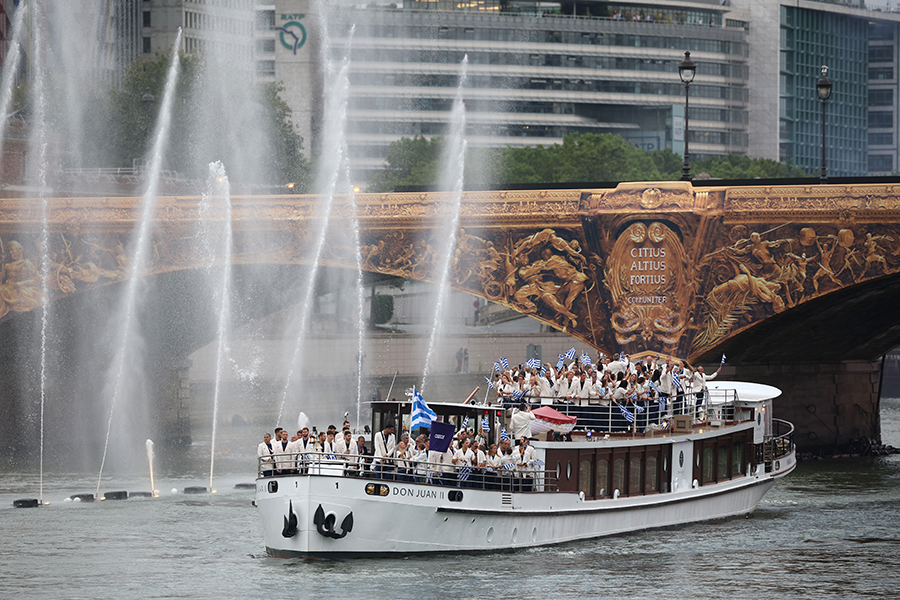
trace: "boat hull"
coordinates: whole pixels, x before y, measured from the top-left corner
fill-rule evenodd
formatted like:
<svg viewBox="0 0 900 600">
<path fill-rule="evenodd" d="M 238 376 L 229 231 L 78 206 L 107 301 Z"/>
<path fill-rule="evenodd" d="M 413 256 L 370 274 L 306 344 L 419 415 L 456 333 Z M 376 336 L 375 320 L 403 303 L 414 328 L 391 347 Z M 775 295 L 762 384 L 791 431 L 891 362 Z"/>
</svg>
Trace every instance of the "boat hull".
<svg viewBox="0 0 900 600">
<path fill-rule="evenodd" d="M 274 557 L 386 555 L 467 551 L 498 551 L 557 544 L 631 532 L 741 516 L 752 512 L 776 479 L 792 471 L 795 465 L 793 454 L 781 461 L 781 470 L 775 473 L 761 472 L 716 484 L 667 493 L 611 499 L 583 500 L 578 493 L 515 493 L 337 476 L 308 475 L 261 479 L 257 483 L 257 505 L 262 519 L 267 553 Z M 366 485 L 373 482 L 389 486 L 386 496 L 366 494 Z M 290 537 L 283 535 L 291 510 L 296 517 L 296 533 Z M 315 513 L 321 509 L 320 515 L 334 515 L 322 534 Z M 345 533 L 340 526 L 352 512 L 352 529 Z M 278 481 L 277 491 L 271 491 L 269 481 Z"/>
</svg>

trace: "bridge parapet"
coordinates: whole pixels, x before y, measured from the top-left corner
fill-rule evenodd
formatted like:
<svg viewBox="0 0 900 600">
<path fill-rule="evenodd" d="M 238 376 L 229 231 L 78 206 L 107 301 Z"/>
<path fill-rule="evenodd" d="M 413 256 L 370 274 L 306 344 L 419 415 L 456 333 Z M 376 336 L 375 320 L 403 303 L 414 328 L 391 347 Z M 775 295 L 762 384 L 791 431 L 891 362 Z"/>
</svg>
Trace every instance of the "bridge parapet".
<svg viewBox="0 0 900 600">
<path fill-rule="evenodd" d="M 900 184 L 758 186 L 695 188 L 688 182 L 624 183 L 613 189 L 465 192 L 450 274 L 452 287 L 506 306 L 555 327 L 604 352 L 656 352 L 698 359 L 728 348 L 738 336 L 779 315 L 853 286 L 889 284 L 900 269 Z M 322 263 L 330 266 L 356 268 L 355 247 L 348 222 L 356 216 L 360 224 L 363 266 L 365 270 L 433 282 L 450 212 L 447 192 L 357 194 L 355 206 L 348 197 L 336 197 Z M 131 238 L 141 213 L 141 198 L 51 198 L 48 203 L 51 258 L 47 270 L 51 300 L 121 281 L 129 276 Z M 322 221 L 319 197 L 295 196 L 233 196 L 234 264 L 306 264 Z M 0 285 L 0 316 L 5 319 L 43 305 L 38 247 L 44 208 L 40 199 L 0 199 L 0 236 L 3 270 Z M 146 275 L 209 266 L 218 260 L 208 238 L 219 233 L 226 214 L 221 200 L 208 202 L 201 216 L 200 197 L 158 197 L 154 213 L 153 254 Z M 896 336 L 883 340 L 884 350 L 899 342 Z"/>
</svg>

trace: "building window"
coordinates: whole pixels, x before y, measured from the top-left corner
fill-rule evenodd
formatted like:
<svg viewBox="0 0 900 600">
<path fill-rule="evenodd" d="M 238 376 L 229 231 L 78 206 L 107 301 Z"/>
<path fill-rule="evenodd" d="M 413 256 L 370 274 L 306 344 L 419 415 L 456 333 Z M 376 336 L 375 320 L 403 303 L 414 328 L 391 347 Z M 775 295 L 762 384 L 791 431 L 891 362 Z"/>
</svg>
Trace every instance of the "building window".
<svg viewBox="0 0 900 600">
<path fill-rule="evenodd" d="M 893 127 L 893 111 L 870 111 L 868 114 L 868 124 L 869 128 L 888 128 Z"/>
<path fill-rule="evenodd" d="M 151 53 L 151 37 L 142 37 L 142 51 L 145 55 Z"/>
<path fill-rule="evenodd" d="M 892 155 L 868 155 L 868 168 L 869 172 L 890 172 L 893 168 Z"/>
<path fill-rule="evenodd" d="M 869 46 L 869 62 L 891 62 L 893 58 L 893 46 L 889 45 L 883 46 Z"/>
<path fill-rule="evenodd" d="M 870 89 L 868 93 L 869 100 L 868 104 L 870 107 L 875 106 L 889 106 L 893 104 L 893 89 Z"/>
<path fill-rule="evenodd" d="M 143 11 L 142 15 L 143 19 L 142 26 L 146 28 L 150 28 L 151 26 L 151 11 Z"/>
<path fill-rule="evenodd" d="M 257 40 L 256 50 L 260 53 L 275 53 L 275 39 L 263 39 L 261 40 Z"/>
<path fill-rule="evenodd" d="M 264 60 L 262 61 L 256 61 L 256 71 L 258 76 L 275 76 L 275 60 Z"/>
<path fill-rule="evenodd" d="M 894 72 L 892 67 L 879 67 L 875 68 L 869 68 L 869 80 L 888 80 L 894 78 Z"/>
<path fill-rule="evenodd" d="M 868 133 L 868 142 L 869 146 L 883 145 L 888 146 L 893 145 L 893 132 L 888 132 L 884 133 Z"/>
</svg>

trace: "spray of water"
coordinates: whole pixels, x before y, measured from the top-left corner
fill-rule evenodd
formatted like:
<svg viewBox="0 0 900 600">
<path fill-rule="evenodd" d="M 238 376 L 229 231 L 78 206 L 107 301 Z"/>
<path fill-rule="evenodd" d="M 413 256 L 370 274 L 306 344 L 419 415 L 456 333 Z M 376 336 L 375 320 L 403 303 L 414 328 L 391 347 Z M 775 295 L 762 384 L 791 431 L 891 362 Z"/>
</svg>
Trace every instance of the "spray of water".
<svg viewBox="0 0 900 600">
<path fill-rule="evenodd" d="M 220 198 L 224 209 L 222 242 L 223 270 L 220 287 L 218 291 L 217 356 L 213 406 L 210 461 L 209 490 L 214 493 L 213 483 L 215 456 L 215 449 L 219 404 L 222 381 L 229 352 L 228 344 L 231 313 L 230 301 L 232 286 L 231 266 L 232 254 L 232 218 L 230 194 L 230 185 L 223 165 L 219 161 L 209 164 L 209 176 L 208 193 L 204 195 L 201 205 L 201 222 L 207 222 L 203 217 L 204 212 L 211 211 L 214 198 Z M 214 235 L 208 234 L 207 239 L 213 239 Z"/>
<path fill-rule="evenodd" d="M 49 211 L 47 188 L 48 156 L 48 135 L 46 85 L 46 67 L 43 46 L 43 30 L 39 12 L 34 11 L 33 19 L 34 58 L 33 90 L 35 101 L 33 138 L 31 148 L 37 147 L 37 163 L 38 185 L 42 208 L 42 222 L 39 248 L 41 259 L 40 273 L 41 291 L 45 304 L 41 314 L 40 345 L 40 456 L 39 461 L 40 499 L 43 503 L 44 425 L 48 378 L 47 354 L 48 350 L 49 310 L 46 301 L 50 294 L 50 276 L 49 227 L 48 223 Z"/>
<path fill-rule="evenodd" d="M 441 179 L 441 189 L 453 190 L 449 207 L 451 212 L 447 233 L 447 239 L 443 255 L 443 262 L 440 272 L 438 295 L 435 312 L 435 317 L 426 357 L 421 386 L 421 391 L 424 396 L 428 376 L 433 366 L 436 347 L 441 334 L 444 305 L 449 292 L 450 282 L 450 274 L 456 247 L 456 238 L 459 222 L 464 178 L 466 143 L 465 135 L 466 119 L 463 92 L 467 76 L 468 59 L 466 54 L 461 64 L 458 88 L 451 112 L 450 127 L 444 161 L 445 169 Z"/>
<path fill-rule="evenodd" d="M 339 182 L 347 172 L 345 164 L 347 160 L 345 137 L 345 133 L 349 92 L 349 57 L 334 65 L 331 59 L 331 50 L 326 41 L 323 50 L 326 62 L 325 118 L 323 132 L 323 143 L 321 169 L 317 178 L 324 200 L 321 215 L 321 224 L 311 260 L 311 270 L 304 300 L 300 306 L 299 325 L 298 333 L 288 372 L 276 423 L 281 421 L 284 411 L 285 404 L 289 395 L 295 373 L 303 363 L 303 351 L 306 343 L 305 334 L 307 323 L 311 312 L 316 279 L 328 229 L 329 220 L 334 199 Z M 323 29 L 328 31 L 323 18 Z"/>
<path fill-rule="evenodd" d="M 19 7 L 15 15 L 12 30 L 12 37 L 10 41 L 0 84 L 0 124 L 4 124 L 7 118 L 9 107 L 12 97 L 13 84 L 15 80 L 15 76 L 20 60 L 21 49 L 20 40 L 22 34 L 24 21 L 30 2 Z M 2 156 L 6 127 L 0 125 L 0 156 Z"/>
<path fill-rule="evenodd" d="M 139 344 L 137 328 L 135 324 L 138 298 L 138 287 L 149 258 L 151 226 L 162 166 L 163 152 L 168 138 L 175 92 L 179 71 L 178 50 L 181 44 L 182 30 L 179 28 L 174 45 L 162 103 L 154 134 L 154 141 L 146 191 L 142 200 L 143 207 L 134 256 L 131 265 L 123 305 L 121 329 L 121 344 L 113 364 L 114 384 L 102 460 L 97 483 L 97 494 L 98 498 L 104 466 L 106 461 L 115 408 L 121 394 L 127 364 L 140 364 L 140 358 L 132 355 Z"/>
<path fill-rule="evenodd" d="M 154 460 L 153 441 L 147 438 L 146 443 L 146 447 L 147 455 L 149 466 L 150 480 L 151 486 L 151 493 L 152 497 L 158 497 L 159 494 L 155 487 L 154 476 L 154 469 L 153 464 Z"/>
</svg>

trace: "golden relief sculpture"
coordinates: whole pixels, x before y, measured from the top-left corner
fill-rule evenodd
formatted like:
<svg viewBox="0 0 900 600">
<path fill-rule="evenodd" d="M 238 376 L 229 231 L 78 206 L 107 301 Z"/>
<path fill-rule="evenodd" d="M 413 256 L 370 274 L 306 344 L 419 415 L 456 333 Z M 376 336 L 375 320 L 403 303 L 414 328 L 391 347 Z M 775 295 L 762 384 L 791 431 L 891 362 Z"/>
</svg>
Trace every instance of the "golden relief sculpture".
<svg viewBox="0 0 900 600">
<path fill-rule="evenodd" d="M 695 352 L 713 345 L 739 330 L 819 296 L 875 277 L 900 272 L 900 225 L 872 225 L 843 228 L 834 225 L 782 223 L 761 231 L 749 231 L 745 224 L 734 225 L 729 231 L 730 243 L 706 255 L 699 263 L 699 269 L 709 272 L 708 290 L 701 304 L 701 326 L 691 345 Z"/>
</svg>

